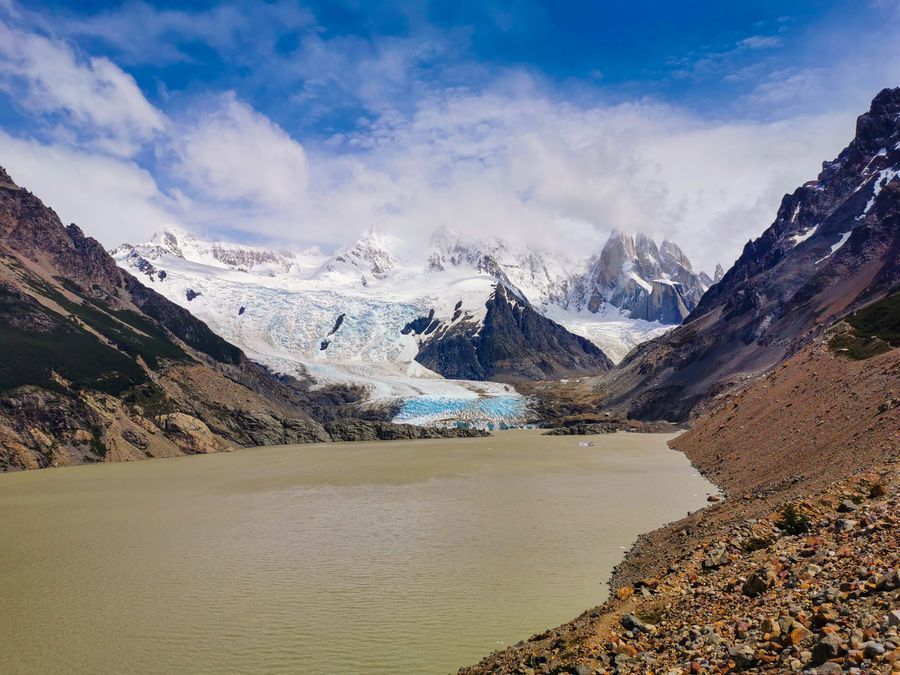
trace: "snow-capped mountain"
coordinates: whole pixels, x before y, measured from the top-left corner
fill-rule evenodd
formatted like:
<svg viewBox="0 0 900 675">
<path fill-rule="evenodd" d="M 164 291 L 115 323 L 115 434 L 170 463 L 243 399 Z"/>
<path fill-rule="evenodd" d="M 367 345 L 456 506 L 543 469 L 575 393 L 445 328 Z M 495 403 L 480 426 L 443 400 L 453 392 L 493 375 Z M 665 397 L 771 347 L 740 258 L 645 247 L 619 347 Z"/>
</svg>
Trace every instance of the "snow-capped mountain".
<svg viewBox="0 0 900 675">
<path fill-rule="evenodd" d="M 566 303 L 576 309 L 597 312 L 606 303 L 627 311 L 630 317 L 669 324 L 679 324 L 696 305 L 709 285 L 700 274 L 695 273 L 688 258 L 675 243 L 665 239 L 659 248 L 650 237 L 639 233 L 636 237 L 616 231 L 612 233 L 599 256 L 592 259 L 587 273 L 574 281 Z"/>
<path fill-rule="evenodd" d="M 759 237 L 749 241 L 733 266 L 707 292 L 681 327 L 640 347 L 621 363 L 613 377 L 604 382 L 607 406 L 623 410 L 632 418 L 685 420 L 694 409 L 736 382 L 773 368 L 821 336 L 825 326 L 853 311 L 900 289 L 900 88 L 882 90 L 872 101 L 869 111 L 858 117 L 854 137 L 833 161 L 824 162 L 819 175 L 783 197 L 773 222 Z"/>
<path fill-rule="evenodd" d="M 187 232 L 171 229 L 158 233 L 148 244 L 124 245 L 112 252 L 118 263 L 159 292 L 183 306 L 266 365 L 283 372 L 305 371 L 321 381 L 351 381 L 367 385 L 374 401 L 422 394 L 440 396 L 490 389 L 490 385 L 447 382 L 433 372 L 472 379 L 556 377 L 603 371 L 636 345 L 667 330 L 695 305 L 704 286 L 679 248 L 667 241 L 659 250 L 649 237 L 614 234 L 599 256 L 579 260 L 494 239 L 473 241 L 448 230 L 437 231 L 425 249 L 374 229 L 329 257 L 314 249 L 291 252 L 203 240 Z M 460 362 L 463 334 L 469 361 Z M 503 330 L 493 326 L 502 316 Z M 449 359 L 460 361 L 444 368 Z"/>
<path fill-rule="evenodd" d="M 261 248 L 225 242 L 209 242 L 183 230 L 168 228 L 156 233 L 148 243 L 135 247 L 125 243 L 110 253 L 119 260 L 133 255 L 135 264 L 139 264 L 139 257 L 148 262 L 167 255 L 213 268 L 226 269 L 272 276 L 279 274 L 296 273 L 314 270 L 327 258 L 315 247 L 299 252 Z"/>
</svg>

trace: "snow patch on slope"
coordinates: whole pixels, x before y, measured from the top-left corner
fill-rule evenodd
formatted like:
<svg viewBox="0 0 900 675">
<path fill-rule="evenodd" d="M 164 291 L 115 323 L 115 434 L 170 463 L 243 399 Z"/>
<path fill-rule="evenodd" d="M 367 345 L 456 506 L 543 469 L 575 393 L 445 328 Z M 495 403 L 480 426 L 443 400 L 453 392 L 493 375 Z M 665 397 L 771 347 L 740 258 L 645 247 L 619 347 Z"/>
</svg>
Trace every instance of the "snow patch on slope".
<svg viewBox="0 0 900 675">
<path fill-rule="evenodd" d="M 833 245 L 832 245 L 829 253 L 823 257 L 815 261 L 814 265 L 817 265 L 835 254 L 847 241 L 852 234 L 852 230 L 845 233 L 841 234 L 840 239 Z"/>
<path fill-rule="evenodd" d="M 819 226 L 817 225 L 803 232 L 792 235 L 789 239 L 793 242 L 791 247 L 794 248 L 810 238 L 815 234 Z"/>
</svg>

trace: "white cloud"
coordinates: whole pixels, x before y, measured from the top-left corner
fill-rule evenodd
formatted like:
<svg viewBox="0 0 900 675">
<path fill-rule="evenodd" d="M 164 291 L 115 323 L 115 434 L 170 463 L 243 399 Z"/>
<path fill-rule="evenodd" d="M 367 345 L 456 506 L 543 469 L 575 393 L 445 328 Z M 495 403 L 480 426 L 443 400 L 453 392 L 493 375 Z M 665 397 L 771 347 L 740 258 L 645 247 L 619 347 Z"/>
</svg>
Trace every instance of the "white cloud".
<svg viewBox="0 0 900 675">
<path fill-rule="evenodd" d="M 700 268 L 711 270 L 716 262 L 731 263 L 747 239 L 757 236 L 772 221 L 783 193 L 815 176 L 822 160 L 833 157 L 852 135 L 853 114 L 800 117 L 769 123 L 710 122 L 686 111 L 651 101 L 611 106 L 567 104 L 539 90 L 526 77 L 485 94 L 457 92 L 421 100 L 412 116 L 393 115 L 378 119 L 358 133 L 306 150 L 282 129 L 229 93 L 193 106 L 194 116 L 173 119 L 158 150 L 161 181 L 172 187 L 165 197 L 149 174 L 130 161 L 0 136 L 0 154 L 14 178 L 109 245 L 146 238 L 152 230 L 174 222 L 200 229 L 240 230 L 278 240 L 343 245 L 372 225 L 411 239 L 422 239 L 442 225 L 478 236 L 495 235 L 579 254 L 596 252 L 612 228 L 643 231 L 677 241 Z"/>
<path fill-rule="evenodd" d="M 30 190 L 57 212 L 64 224 L 75 222 L 89 235 L 95 237 L 109 247 L 127 240 L 144 239 L 161 227 L 175 223 L 169 211 L 171 204 L 159 190 L 152 176 L 132 161 L 73 149 L 63 145 L 47 145 L 36 141 L 19 139 L 0 131 L 0 160 L 16 183 Z"/>
<path fill-rule="evenodd" d="M 0 22 L 0 89 L 31 112 L 40 115 L 57 115 L 63 118 L 57 121 L 71 132 L 85 135 L 88 141 L 109 152 L 124 155 L 133 154 L 139 145 L 164 128 L 166 119 L 144 96 L 132 77 L 107 59 L 98 57 L 80 58 L 69 45 L 32 32 L 24 31 Z"/>
<path fill-rule="evenodd" d="M 782 45 L 782 40 L 780 37 L 771 35 L 754 35 L 743 39 L 736 44 L 740 47 L 745 47 L 751 49 L 763 49 L 776 47 Z"/>
<path fill-rule="evenodd" d="M 207 111 L 191 118 L 178 128 L 170 139 L 170 147 L 176 158 L 175 173 L 183 182 L 203 199 L 220 201 L 232 208 L 248 207 L 256 211 L 284 212 L 303 204 L 308 172 L 306 156 L 303 147 L 269 119 L 238 100 L 234 94 L 229 93 L 217 98 Z"/>
<path fill-rule="evenodd" d="M 275 238 L 341 246 L 373 224 L 411 238 L 424 237 L 441 225 L 480 235 L 497 235 L 578 253 L 597 251 L 611 228 L 638 230 L 675 239 L 699 266 L 710 271 L 717 261 L 729 265 L 744 244 L 771 223 L 782 195 L 817 174 L 821 161 L 833 157 L 851 138 L 854 119 L 878 88 L 870 86 L 896 72 L 898 60 L 886 59 L 876 68 L 856 54 L 828 70 L 798 69 L 773 72 L 744 100 L 756 110 L 769 106 L 780 119 L 756 122 L 719 119 L 648 99 L 613 106 L 585 96 L 577 102 L 521 73 L 507 73 L 505 79 L 473 83 L 473 90 L 439 87 L 416 69 L 443 57 L 444 44 L 398 40 L 375 44 L 356 38 L 303 41 L 292 64 L 318 100 L 331 88 L 354 92 L 371 113 L 356 133 L 304 144 L 232 93 L 176 99 L 170 117 L 152 107 L 129 75 L 107 59 L 81 57 L 69 44 L 4 26 L 0 48 L 0 84 L 55 130 L 49 143 L 0 135 L 0 157 L 15 179 L 109 245 L 145 238 L 152 230 L 175 221 L 195 228 L 239 230 Z M 162 14 L 153 34 L 188 30 L 185 14 Z M 155 178 L 128 158 L 139 147 L 153 151 Z M 828 92 L 837 103 L 821 105 L 822 85 L 838 70 L 842 86 Z M 210 29 L 219 39 L 235 27 L 233 15 L 222 15 L 222 26 Z M 742 49 L 766 47 L 765 36 L 752 36 Z"/>
<path fill-rule="evenodd" d="M 282 31 L 315 28 L 315 19 L 308 9 L 288 0 L 261 3 L 252 1 L 220 4 L 202 9 L 163 9 L 139 0 L 131 0 L 120 5 L 91 14 L 65 15 L 55 17 L 54 23 L 66 36 L 98 38 L 114 48 L 127 63 L 152 63 L 156 65 L 190 61 L 190 56 L 180 47 L 185 43 L 201 42 L 231 57 L 246 55 L 264 47 L 271 47 L 273 28 Z"/>
<path fill-rule="evenodd" d="M 311 155 L 311 198 L 306 208 L 296 213 L 297 230 L 341 243 L 373 223 L 406 236 L 428 235 L 435 227 L 446 226 L 478 235 L 493 234 L 580 253 L 598 249 L 611 228 L 632 229 L 673 238 L 705 269 L 734 259 L 747 239 L 756 236 L 773 220 L 782 195 L 817 174 L 821 161 L 836 154 L 852 135 L 852 115 L 832 115 L 761 124 L 710 122 L 679 109 L 652 102 L 594 107 L 562 103 L 531 89 L 516 94 L 457 94 L 423 101 L 412 118 L 373 125 L 365 133 L 342 139 L 337 147 Z"/>
</svg>

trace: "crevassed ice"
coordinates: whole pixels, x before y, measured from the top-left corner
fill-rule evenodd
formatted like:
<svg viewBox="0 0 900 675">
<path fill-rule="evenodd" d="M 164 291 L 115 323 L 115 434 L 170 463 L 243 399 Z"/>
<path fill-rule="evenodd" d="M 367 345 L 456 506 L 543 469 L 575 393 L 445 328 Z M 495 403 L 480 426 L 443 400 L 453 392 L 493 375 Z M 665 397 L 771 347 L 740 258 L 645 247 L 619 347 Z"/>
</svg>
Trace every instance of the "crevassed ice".
<svg viewBox="0 0 900 675">
<path fill-rule="evenodd" d="M 497 426 L 522 424 L 525 417 L 525 402 L 522 397 L 509 395 L 483 397 L 469 400 L 435 396 L 424 396 L 406 400 L 394 418 L 395 422 L 413 424 L 443 424 L 449 426 L 463 424 L 478 428 L 493 428 Z"/>
</svg>

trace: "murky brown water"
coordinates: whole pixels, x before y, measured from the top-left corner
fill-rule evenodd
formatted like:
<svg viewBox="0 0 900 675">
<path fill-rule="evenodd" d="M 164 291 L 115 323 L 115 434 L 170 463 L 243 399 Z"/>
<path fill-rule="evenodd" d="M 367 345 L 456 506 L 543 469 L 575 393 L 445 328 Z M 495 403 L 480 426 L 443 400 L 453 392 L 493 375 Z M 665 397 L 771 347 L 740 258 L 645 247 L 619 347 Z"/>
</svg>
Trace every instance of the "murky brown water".
<svg viewBox="0 0 900 675">
<path fill-rule="evenodd" d="M 637 535 L 703 505 L 710 485 L 695 472 L 683 456 L 665 447 L 671 436 L 624 434 L 593 437 L 596 447 L 577 447 L 578 437 L 548 437 L 517 430 L 486 439 L 277 447 L 206 456 L 49 470 L 0 476 L 0 670 L 7 672 L 213 672 L 447 673 L 493 650 L 571 618 L 605 598 L 605 578 Z"/>
</svg>

